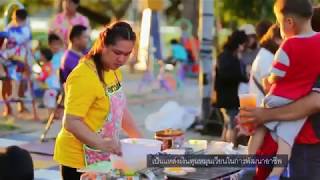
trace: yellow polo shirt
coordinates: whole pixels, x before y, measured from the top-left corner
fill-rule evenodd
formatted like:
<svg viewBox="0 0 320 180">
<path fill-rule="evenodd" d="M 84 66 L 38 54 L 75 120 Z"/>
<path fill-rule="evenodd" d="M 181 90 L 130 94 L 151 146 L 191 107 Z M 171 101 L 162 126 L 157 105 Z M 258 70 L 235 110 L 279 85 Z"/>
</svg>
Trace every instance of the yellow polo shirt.
<svg viewBox="0 0 320 180">
<path fill-rule="evenodd" d="M 64 113 L 67 114 L 81 117 L 84 119 L 84 123 L 94 132 L 101 128 L 109 112 L 109 98 L 107 97 L 103 86 L 94 70 L 94 64 L 92 60 L 86 60 L 87 64 L 81 61 L 75 69 L 70 74 L 66 82 L 65 105 L 65 109 Z M 84 162 L 83 144 L 75 137 L 63 127 L 62 128 L 57 137 L 55 147 L 54 158 L 59 164 L 74 168 L 84 168 Z M 116 73 L 120 82 L 122 79 L 121 71 L 117 70 L 115 71 L 106 71 L 104 76 L 105 81 L 109 88 L 115 86 L 117 83 Z"/>
</svg>

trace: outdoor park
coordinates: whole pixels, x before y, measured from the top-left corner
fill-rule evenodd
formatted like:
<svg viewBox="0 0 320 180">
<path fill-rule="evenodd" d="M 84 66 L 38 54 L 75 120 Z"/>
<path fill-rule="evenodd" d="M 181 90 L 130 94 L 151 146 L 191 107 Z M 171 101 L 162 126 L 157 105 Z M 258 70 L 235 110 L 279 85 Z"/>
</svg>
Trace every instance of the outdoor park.
<svg viewBox="0 0 320 180">
<path fill-rule="evenodd" d="M 51 180 L 62 179 L 67 180 L 80 179 L 84 180 L 113 179 L 185 179 L 189 180 L 234 179 L 244 180 L 305 179 L 315 180 L 320 178 L 320 122 L 318 114 L 320 110 L 320 70 L 318 66 L 320 39 L 320 1 L 298 0 L 81 0 L 1 0 L 0 5 L 0 87 L 1 91 L 0 108 L 0 180 Z M 205 164 L 185 164 L 176 162 L 174 166 L 163 167 L 152 163 L 156 160 L 147 158 L 147 154 L 158 154 L 162 161 L 172 159 L 171 155 L 188 155 L 182 158 L 204 158 Z M 280 158 L 282 164 L 249 164 L 247 158 L 268 160 Z"/>
</svg>

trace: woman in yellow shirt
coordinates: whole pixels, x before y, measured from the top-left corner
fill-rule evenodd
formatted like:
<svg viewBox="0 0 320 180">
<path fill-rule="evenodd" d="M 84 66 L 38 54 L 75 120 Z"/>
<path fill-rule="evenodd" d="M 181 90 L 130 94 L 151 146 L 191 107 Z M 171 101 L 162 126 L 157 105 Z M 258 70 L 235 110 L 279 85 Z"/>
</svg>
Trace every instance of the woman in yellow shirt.
<svg viewBox="0 0 320 180">
<path fill-rule="evenodd" d="M 63 126 L 56 140 L 54 158 L 61 166 L 62 179 L 71 180 L 79 180 L 81 175 L 76 170 L 97 162 L 109 160 L 110 153 L 117 154 L 121 154 L 119 144 L 119 134 L 122 129 L 127 133 L 129 137 L 141 137 L 141 134 L 137 128 L 126 106 L 126 100 L 121 85 L 122 76 L 118 68 L 126 63 L 135 43 L 136 36 L 130 25 L 125 22 L 117 22 L 100 34 L 100 38 L 96 41 L 93 47 L 90 51 L 70 74 L 66 82 L 65 110 L 63 121 Z"/>
</svg>

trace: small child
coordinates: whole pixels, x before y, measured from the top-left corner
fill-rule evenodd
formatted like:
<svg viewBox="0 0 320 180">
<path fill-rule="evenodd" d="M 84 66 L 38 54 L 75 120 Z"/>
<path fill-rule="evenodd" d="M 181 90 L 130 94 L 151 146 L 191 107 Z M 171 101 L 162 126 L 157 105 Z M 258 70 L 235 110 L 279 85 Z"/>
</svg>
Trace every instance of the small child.
<svg viewBox="0 0 320 180">
<path fill-rule="evenodd" d="M 159 73 L 157 77 L 158 82 L 159 82 L 160 89 L 162 89 L 166 90 L 169 94 L 173 93 L 173 90 L 168 81 L 168 78 L 166 77 L 165 66 L 164 62 L 162 61 L 157 62 L 159 63 L 160 67 Z"/>
<path fill-rule="evenodd" d="M 58 72 L 59 69 L 61 65 L 61 61 L 64 53 L 64 48 L 63 50 L 64 45 L 62 40 L 60 39 L 58 35 L 52 33 L 48 35 L 48 43 L 49 47 L 53 54 L 52 61 L 51 61 L 53 69 Z"/>
<path fill-rule="evenodd" d="M 27 21 L 28 14 L 25 9 L 19 9 L 13 12 L 12 21 L 2 34 L 6 36 L 7 40 L 6 46 L 4 50 L 0 51 L 0 58 L 5 61 L 3 62 L 7 68 L 10 79 L 14 80 L 13 87 L 13 99 L 18 99 L 18 89 L 20 85 L 22 79 L 22 75 L 25 70 L 27 64 L 29 64 L 32 59 L 31 44 L 31 30 L 26 21 Z"/>
<path fill-rule="evenodd" d="M 274 7 L 275 15 L 280 26 L 281 34 L 285 40 L 276 54 L 270 76 L 265 81 L 266 87 L 270 87 L 270 91 L 264 100 L 264 104 L 268 107 L 272 108 L 273 107 L 283 106 L 292 102 L 306 95 L 311 91 L 312 87 L 315 83 L 317 78 L 320 74 L 320 66 L 319 61 L 320 57 L 320 53 L 318 49 L 320 46 L 320 35 L 313 31 L 311 27 L 312 5 L 309 0 L 276 0 Z M 275 121 L 268 123 L 258 128 L 249 144 L 249 154 L 256 154 L 257 150 L 261 145 L 265 134 L 267 130 L 271 131 L 272 136 L 278 141 L 278 149 L 277 154 L 287 154 L 290 159 L 290 157 L 295 138 L 304 124 L 306 118 L 305 118 L 294 121 L 289 121 L 283 122 Z M 275 166 L 267 179 L 279 179 L 285 168 Z"/>
<path fill-rule="evenodd" d="M 56 98 L 60 89 L 60 85 L 58 77 L 55 74 L 54 70 L 52 66 L 51 60 L 53 56 L 53 55 L 50 49 L 44 48 L 40 50 L 40 62 L 42 63 L 41 72 L 37 78 L 38 80 L 46 85 L 46 89 L 44 94 L 43 101 L 44 105 L 48 108 L 48 111 L 49 115 L 53 112 L 56 106 Z"/>
<path fill-rule="evenodd" d="M 179 89 L 183 89 L 184 85 L 185 75 L 185 66 L 187 62 L 188 58 L 188 55 L 186 50 L 183 45 L 179 43 L 176 39 L 172 39 L 174 40 L 171 40 L 171 53 L 172 57 L 176 63 L 176 76 L 177 88 Z"/>
</svg>

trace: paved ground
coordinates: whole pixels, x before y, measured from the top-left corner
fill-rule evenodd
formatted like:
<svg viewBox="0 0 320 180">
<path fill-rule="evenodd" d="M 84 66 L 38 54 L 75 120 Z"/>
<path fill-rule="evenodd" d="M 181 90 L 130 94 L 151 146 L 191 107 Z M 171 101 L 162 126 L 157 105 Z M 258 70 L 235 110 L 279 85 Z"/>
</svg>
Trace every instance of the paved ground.
<svg viewBox="0 0 320 180">
<path fill-rule="evenodd" d="M 160 89 L 155 89 L 156 85 L 149 85 L 145 87 L 141 93 L 137 92 L 138 85 L 141 80 L 142 75 L 141 73 L 133 74 L 128 73 L 126 69 L 124 69 L 124 77 L 125 81 L 123 85 L 128 98 L 129 109 L 132 113 L 139 127 L 147 138 L 153 138 L 153 133 L 146 130 L 144 123 L 145 119 L 149 114 L 157 111 L 169 100 L 178 102 L 180 105 L 185 106 L 199 108 L 200 104 L 200 99 L 197 81 L 196 79 L 188 79 L 184 91 L 176 92 L 169 94 L 165 91 Z M 39 144 L 39 138 L 44 127 L 44 123 L 36 122 L 32 121 L 32 116 L 29 114 L 23 114 L 16 117 L 15 125 L 19 129 L 8 131 L 0 130 L 0 147 L 5 147 L 11 145 L 19 145 L 26 148 L 32 152 L 35 167 L 36 179 L 59 179 L 59 174 L 57 170 L 57 164 L 52 159 L 52 150 L 54 142 L 53 140 L 43 144 Z M 197 133 L 189 131 L 185 133 L 187 138 L 212 140 L 218 138 L 203 136 Z M 61 121 L 55 121 L 55 122 L 48 135 L 48 137 L 55 137 L 61 126 Z M 46 119 L 47 113 L 45 109 L 39 109 L 39 113 L 42 119 Z M 4 123 L 3 118 L 0 123 Z"/>
</svg>

